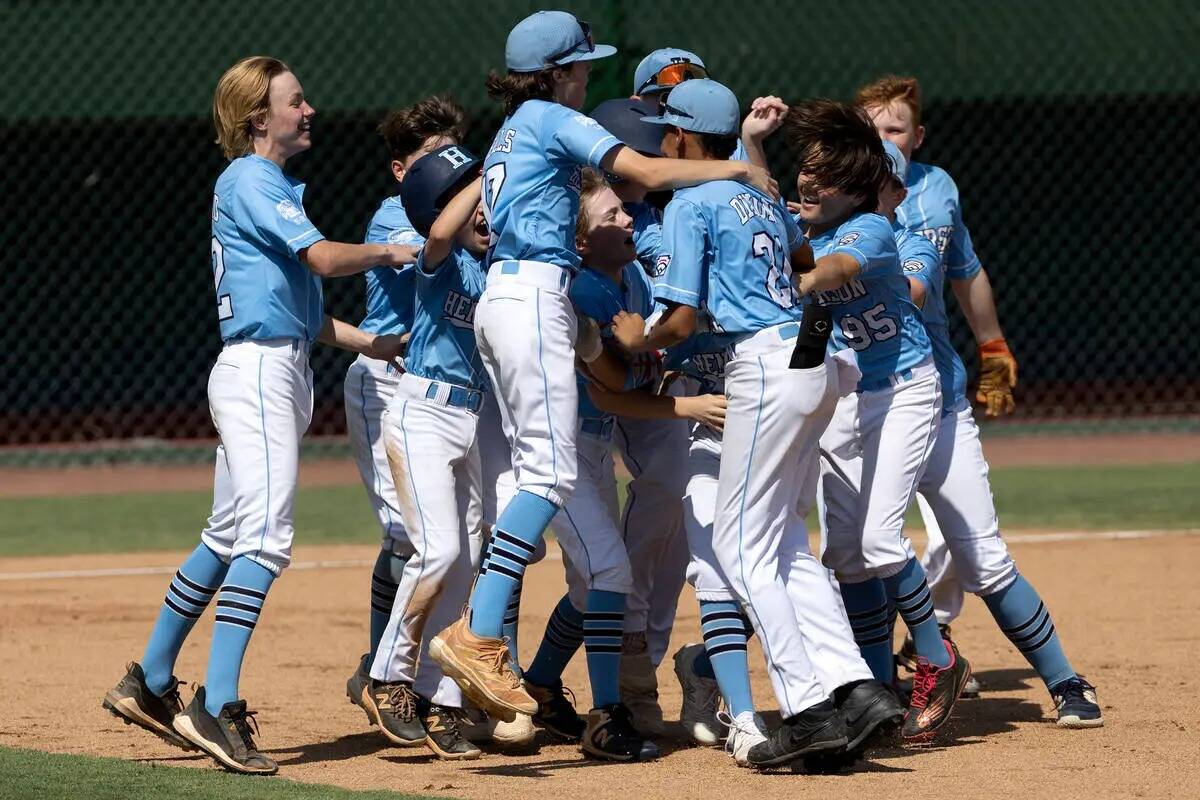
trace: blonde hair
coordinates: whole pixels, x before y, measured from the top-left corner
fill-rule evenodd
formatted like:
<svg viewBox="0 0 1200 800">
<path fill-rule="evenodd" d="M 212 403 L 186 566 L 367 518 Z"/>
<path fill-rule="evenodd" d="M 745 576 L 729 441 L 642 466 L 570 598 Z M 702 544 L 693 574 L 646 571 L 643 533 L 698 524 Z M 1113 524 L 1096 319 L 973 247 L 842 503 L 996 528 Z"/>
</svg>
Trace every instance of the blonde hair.
<svg viewBox="0 0 1200 800">
<path fill-rule="evenodd" d="M 266 56 L 252 56 L 240 60 L 223 74 L 217 85 L 213 101 L 213 118 L 217 133 L 216 141 L 227 158 L 232 159 L 253 152 L 250 124 L 253 117 L 269 108 L 269 85 L 272 78 L 290 71 L 289 67 L 279 59 Z"/>
<path fill-rule="evenodd" d="M 576 230 L 576 240 L 584 240 L 591 225 L 590 214 L 587 204 L 588 199 L 609 187 L 609 185 L 601 171 L 591 168 L 582 168 L 581 175 L 580 202 Z"/>
<path fill-rule="evenodd" d="M 914 127 L 921 125 L 922 100 L 921 89 L 915 77 L 887 75 L 858 89 L 855 101 L 856 105 L 865 108 L 876 106 L 885 106 L 894 101 L 898 101 L 908 106 L 912 114 Z"/>
</svg>

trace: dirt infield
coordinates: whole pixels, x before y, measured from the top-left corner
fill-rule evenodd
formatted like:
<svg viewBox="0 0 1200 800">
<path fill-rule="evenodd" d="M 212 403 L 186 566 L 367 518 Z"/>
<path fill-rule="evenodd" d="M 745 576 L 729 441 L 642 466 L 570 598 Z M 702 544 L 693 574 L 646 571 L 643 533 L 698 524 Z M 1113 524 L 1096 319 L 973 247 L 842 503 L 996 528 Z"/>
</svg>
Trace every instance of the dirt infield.
<svg viewBox="0 0 1200 800">
<path fill-rule="evenodd" d="M 1002 436 L 985 438 L 985 450 L 989 463 L 995 467 L 1030 465 L 1080 465 L 1189 463 L 1200 461 L 1200 434 L 1182 433 L 1138 433 L 1082 436 Z M 212 488 L 212 464 L 196 465 L 139 465 L 53 469 L 0 468 L 0 497 L 66 496 L 164 490 L 203 490 Z M 300 486 L 337 486 L 355 484 L 359 479 L 356 468 L 350 459 L 309 459 L 301 463 Z"/>
<path fill-rule="evenodd" d="M 344 681 L 366 644 L 367 566 L 290 571 L 272 594 L 250 650 L 242 688 L 262 722 L 261 744 L 281 762 L 281 775 L 297 780 L 475 798 L 676 798 L 851 797 L 862 798 L 945 797 L 1109 798 L 1194 796 L 1199 783 L 1200 679 L 1191 667 L 1200 660 L 1200 629 L 1194 616 L 1200 605 L 1200 536 L 1166 535 L 1147 539 L 1016 543 L 1012 549 L 1022 569 L 1043 593 L 1074 664 L 1098 685 L 1108 727 L 1091 731 L 1061 731 L 1051 723 L 1049 698 L 1030 669 L 995 628 L 982 603 L 970 601 L 955 633 L 986 687 L 982 699 L 962 703 L 946 746 L 924 751 L 884 750 L 849 775 L 829 777 L 754 773 L 736 768 L 722 752 L 666 741 L 662 761 L 646 765 L 600 765 L 583 761 L 575 747 L 543 743 L 539 750 L 453 765 L 432 761 L 424 751 L 391 749 L 344 698 Z M 169 578 L 162 574 L 74 578 L 10 579 L 13 573 L 177 565 L 181 553 L 0 560 L 0 704 L 7 712 L 0 726 L 0 744 L 209 768 L 208 760 L 175 751 L 148 734 L 123 726 L 100 709 L 102 693 L 120 676 L 125 661 L 138 657 Z M 522 606 L 522 654 L 527 664 L 563 583 L 560 562 L 550 559 L 531 568 Z M 208 614 L 184 652 L 177 671 L 186 679 L 201 680 L 212 616 Z M 297 561 L 373 560 L 371 546 L 300 547 Z M 697 608 L 685 590 L 672 648 L 698 637 Z M 677 717 L 679 693 L 668 659 L 659 673 L 667 716 Z M 774 705 L 757 650 L 752 649 L 756 697 L 764 708 Z M 585 665 L 578 655 L 565 676 L 587 707 Z"/>
</svg>

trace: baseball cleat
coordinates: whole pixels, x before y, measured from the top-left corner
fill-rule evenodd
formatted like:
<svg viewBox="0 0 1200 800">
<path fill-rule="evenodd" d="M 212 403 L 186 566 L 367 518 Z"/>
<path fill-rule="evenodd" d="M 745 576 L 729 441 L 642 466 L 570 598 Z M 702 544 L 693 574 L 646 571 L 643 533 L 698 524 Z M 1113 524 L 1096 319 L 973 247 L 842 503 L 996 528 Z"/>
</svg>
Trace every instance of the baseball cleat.
<svg viewBox="0 0 1200 800">
<path fill-rule="evenodd" d="M 834 694 L 834 701 L 846 725 L 848 741 L 846 748 L 850 752 L 865 746 L 876 732 L 896 731 L 905 719 L 905 709 L 894 692 L 877 680 L 863 680 L 837 688 Z"/>
<path fill-rule="evenodd" d="M 911 634 L 907 634 L 903 642 L 901 649 L 895 656 L 895 663 L 897 668 L 903 667 L 910 672 L 915 672 L 918 657 Z M 975 699 L 979 697 L 983 686 L 976 676 L 972 675 L 964 687 L 959 699 Z M 949 624 L 939 624 L 939 631 L 944 639 L 952 641 L 951 628 Z M 911 681 L 898 681 L 901 694 L 905 695 L 911 693 Z"/>
<path fill-rule="evenodd" d="M 725 732 L 717 715 L 720 707 L 721 693 L 716 680 L 700 676 L 695 672 L 694 663 L 697 656 L 704 652 L 704 645 L 700 643 L 690 643 L 683 646 L 674 656 L 674 670 L 680 684 L 683 696 L 680 714 L 680 722 L 694 741 L 701 745 L 710 746 L 717 745 Z"/>
<path fill-rule="evenodd" d="M 369 685 L 371 679 L 369 673 L 369 662 L 370 653 L 363 655 L 354 672 L 346 682 L 346 696 L 351 703 L 359 706 L 366 714 L 370 724 L 374 724 L 374 720 L 369 711 L 362 701 L 364 689 Z"/>
<path fill-rule="evenodd" d="M 186 739 L 213 758 L 219 765 L 232 772 L 256 775 L 274 775 L 278 770 L 278 763 L 258 751 L 252 735 L 258 732 L 254 712 L 248 710 L 244 700 L 226 703 L 215 718 L 205 708 L 205 687 L 200 686 L 188 706 L 174 720 L 175 729 Z"/>
<path fill-rule="evenodd" d="M 425 743 L 427 735 L 417 710 L 417 696 L 408 682 L 384 682 L 370 679 L 360 695 L 360 705 L 367 713 L 372 722 L 389 741 L 401 747 L 415 747 Z"/>
<path fill-rule="evenodd" d="M 728 733 L 725 743 L 725 748 L 739 766 L 750 766 L 748 753 L 754 746 L 766 741 L 766 726 L 760 715 L 747 711 L 733 718 L 727 712 L 719 712 L 719 717 L 722 723 L 728 727 Z"/>
<path fill-rule="evenodd" d="M 848 741 L 845 723 L 832 700 L 827 699 L 783 721 L 780 727 L 768 733 L 766 739 L 750 748 L 746 758 L 750 765 L 759 768 L 782 766 L 815 753 L 844 751 Z"/>
<path fill-rule="evenodd" d="M 639 733 L 633 725 L 631 712 L 621 702 L 590 710 L 582 739 L 582 750 L 586 755 L 600 759 L 627 762 L 640 762 L 656 760 L 659 755 L 659 747 Z"/>
<path fill-rule="evenodd" d="M 421 699 L 417 702 L 420 709 L 420 720 L 427 734 L 425 744 L 442 760 L 466 760 L 477 759 L 482 755 L 482 751 L 465 737 L 460 724 L 466 722 L 466 716 L 462 709 L 447 707 L 429 703 Z"/>
<path fill-rule="evenodd" d="M 651 735 L 660 735 L 663 731 L 663 713 L 659 701 L 656 671 L 645 648 L 644 635 L 640 637 L 640 652 L 622 652 L 620 667 L 620 699 L 631 711 L 636 726 L 639 730 Z"/>
<path fill-rule="evenodd" d="M 490 715 L 511 723 L 518 714 L 535 715 L 540 707 L 522 687 L 521 681 L 512 668 L 506 639 L 480 637 L 470 632 L 465 615 L 430 640 L 429 652 L 445 673 L 457 683 L 466 697 Z"/>
<path fill-rule="evenodd" d="M 914 678 L 909 710 L 902 731 L 905 745 L 918 746 L 930 744 L 939 728 L 949 719 L 954 706 L 971 674 L 970 664 L 960 655 L 952 640 L 943 639 L 944 645 L 951 658 L 951 664 L 945 668 L 936 667 L 924 658 L 919 658 Z"/>
<path fill-rule="evenodd" d="M 1057 712 L 1057 726 L 1077 729 L 1102 727 L 1104 723 L 1095 688 L 1089 682 L 1077 676 L 1060 682 L 1050 689 Z"/>
<path fill-rule="evenodd" d="M 190 751 L 196 748 L 178 733 L 173 726 L 173 719 L 184 709 L 178 688 L 180 683 L 173 675 L 167 690 L 161 695 L 154 694 L 146 684 L 143 668 L 136 662 L 130 662 L 127 667 L 127 673 L 115 686 L 106 693 L 102 703 L 103 707 L 127 725 L 134 724 L 154 734 L 171 745 Z"/>
<path fill-rule="evenodd" d="M 538 711 L 532 717 L 532 722 L 538 726 L 561 738 L 571 742 L 579 741 L 584 734 L 587 724 L 576 712 L 573 701 L 574 696 L 569 689 L 565 689 L 560 680 L 549 686 L 541 686 L 527 682 L 525 687 L 538 704 Z M 572 699 L 566 698 L 569 692 Z"/>
<path fill-rule="evenodd" d="M 490 717 L 484 712 L 473 706 L 469 706 L 463 709 L 463 718 L 459 720 L 459 726 L 465 739 L 476 744 L 491 743 L 503 748 L 519 748 L 531 744 L 536 736 L 536 729 L 530 716 L 520 714 L 511 722 L 506 722 Z"/>
</svg>

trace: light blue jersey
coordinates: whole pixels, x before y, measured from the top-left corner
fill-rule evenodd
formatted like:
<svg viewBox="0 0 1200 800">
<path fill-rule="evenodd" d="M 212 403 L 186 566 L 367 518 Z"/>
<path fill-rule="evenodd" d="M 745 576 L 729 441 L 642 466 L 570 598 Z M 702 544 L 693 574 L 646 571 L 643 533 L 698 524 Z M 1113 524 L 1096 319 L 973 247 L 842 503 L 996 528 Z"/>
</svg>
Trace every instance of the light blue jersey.
<svg viewBox="0 0 1200 800">
<path fill-rule="evenodd" d="M 595 321 L 599 325 L 602 339 L 612 340 L 611 320 L 620 310 L 638 314 L 645 318 L 651 315 L 653 304 L 653 285 L 639 263 L 635 262 L 624 267 L 620 286 L 599 271 L 584 267 L 575 278 L 568 294 L 578 313 Z M 623 390 L 627 391 L 643 385 L 658 377 L 660 361 L 655 353 L 633 356 Z M 578 373 L 579 395 L 578 411 L 580 419 L 603 419 L 612 416 L 601 411 L 593 404 L 586 390 L 587 378 Z"/>
<path fill-rule="evenodd" d="M 953 410 L 965 396 L 966 376 L 965 366 L 951 343 L 944 315 L 943 294 L 943 271 L 939 254 L 931 241 L 897 224 L 894 229 L 895 237 L 905 276 L 919 281 L 925 286 L 926 298 L 922 311 L 933 350 L 934 360 L 939 372 L 943 398 L 943 409 Z M 930 318 L 943 320 L 933 323 Z"/>
<path fill-rule="evenodd" d="M 912 303 L 908 282 L 904 275 L 892 226 L 883 216 L 873 213 L 857 213 L 841 224 L 812 239 L 811 244 L 816 259 L 836 253 L 844 253 L 854 258 L 861 267 L 861 273 L 839 289 L 812 293 L 812 300 L 822 306 L 830 306 L 836 323 L 830 341 L 831 352 L 847 348 L 854 349 L 862 376 L 860 387 L 872 387 L 919 364 L 932 355 L 930 341 L 918 308 Z"/>
<path fill-rule="evenodd" d="M 558 265 L 577 272 L 580 262 L 575 246 L 582 165 L 598 168 L 606 154 L 621 143 L 594 120 L 560 104 L 539 100 L 525 101 L 511 117 L 505 118 L 484 161 L 483 199 L 492 237 L 487 263 L 503 260 L 530 260 Z"/>
<path fill-rule="evenodd" d="M 485 286 L 485 274 L 478 258 L 456 244 L 446 258 L 430 274 L 424 270 L 424 252 L 419 256 L 414 272 L 416 302 L 409 345 L 405 359 L 405 370 L 418 376 L 476 390 L 488 390 L 489 383 L 478 352 L 474 328 L 476 304 Z"/>
<path fill-rule="evenodd" d="M 286 175 L 278 165 L 254 154 L 234 159 L 217 180 L 213 198 L 211 254 L 222 340 L 289 338 L 314 341 L 322 328 L 324 316 L 321 280 L 298 260 L 300 251 L 325 238 L 306 217 L 302 202 L 304 184 Z"/>
<path fill-rule="evenodd" d="M 724 394 L 725 368 L 734 355 L 734 350 L 725 337 L 711 333 L 705 314 L 700 319 L 698 332 L 684 341 L 667 349 L 664 358 L 664 369 L 678 371 L 698 381 L 700 394 Z"/>
<path fill-rule="evenodd" d="M 781 205 L 750 186 L 734 181 L 715 181 L 676 191 L 665 212 L 663 224 L 663 246 L 655 267 L 655 296 L 664 301 L 708 310 L 715 332 L 725 334 L 731 342 L 768 327 L 800 320 L 802 308 L 792 280 L 790 254 L 804 239 L 797 224 Z"/>
<path fill-rule="evenodd" d="M 662 212 L 651 204 L 644 202 L 624 203 L 624 210 L 633 218 L 633 237 L 638 261 L 648 274 L 652 274 L 657 257 L 662 245 Z"/>
<path fill-rule="evenodd" d="M 399 268 L 380 266 L 366 272 L 366 315 L 359 327 L 364 331 L 377 334 L 401 334 L 411 330 L 414 310 L 414 270 L 412 264 Z M 413 227 L 398 196 L 391 196 L 383 201 L 371 220 L 365 239 L 366 243 L 422 246 L 425 240 Z"/>
<path fill-rule="evenodd" d="M 981 264 L 974 250 L 970 233 L 962 220 L 958 189 L 951 177 L 940 167 L 914 162 L 910 166 L 907 181 L 908 195 L 896 212 L 898 223 L 933 243 L 939 255 L 939 265 L 926 276 L 927 298 L 922 313 L 932 341 L 935 362 L 940 374 L 945 409 L 953 408 L 965 398 L 966 368 L 950 340 L 944 297 L 944 279 L 962 280 L 971 278 L 981 270 Z"/>
</svg>

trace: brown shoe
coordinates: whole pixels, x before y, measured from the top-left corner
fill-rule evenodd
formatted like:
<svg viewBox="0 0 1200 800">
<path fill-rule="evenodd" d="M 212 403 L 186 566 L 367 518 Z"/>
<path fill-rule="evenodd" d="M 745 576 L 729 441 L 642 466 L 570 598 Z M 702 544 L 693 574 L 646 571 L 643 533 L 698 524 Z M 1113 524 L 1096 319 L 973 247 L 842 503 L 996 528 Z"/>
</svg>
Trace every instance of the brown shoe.
<svg viewBox="0 0 1200 800">
<path fill-rule="evenodd" d="M 454 680 L 469 699 L 488 713 L 506 722 L 513 722 L 517 713 L 531 716 L 538 711 L 539 705 L 522 687 L 520 680 L 511 668 L 509 651 L 505 639 L 479 637 L 470 631 L 466 615 L 432 638 L 429 647 L 430 654 L 448 676 Z"/>
</svg>

